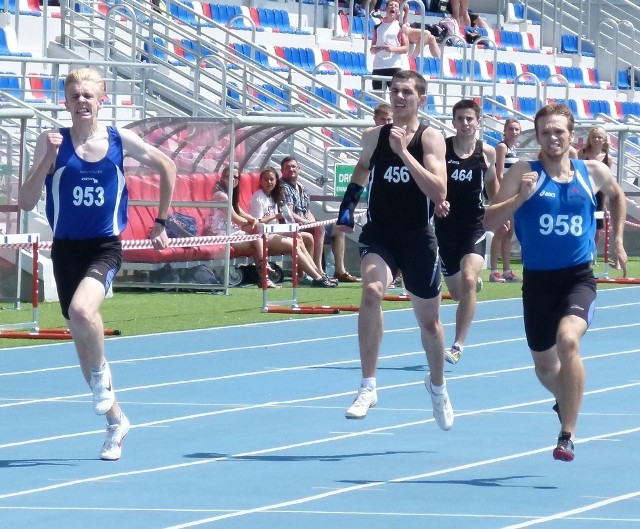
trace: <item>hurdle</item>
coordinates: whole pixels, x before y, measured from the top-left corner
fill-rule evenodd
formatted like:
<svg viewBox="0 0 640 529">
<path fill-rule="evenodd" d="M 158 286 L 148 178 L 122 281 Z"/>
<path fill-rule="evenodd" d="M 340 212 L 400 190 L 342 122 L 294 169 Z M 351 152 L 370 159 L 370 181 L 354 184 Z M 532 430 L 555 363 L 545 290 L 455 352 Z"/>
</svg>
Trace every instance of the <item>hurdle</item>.
<svg viewBox="0 0 640 529">
<path fill-rule="evenodd" d="M 15 329 L 21 329 L 30 328 L 35 331 L 38 326 L 38 305 L 39 301 L 38 282 L 38 277 L 39 273 L 38 266 L 39 234 L 4 234 L 0 236 L 0 244 L 2 248 L 8 249 L 16 251 L 16 258 L 15 262 L 16 270 L 16 293 L 13 302 L 15 310 L 19 310 L 21 303 L 21 263 L 22 261 L 21 250 L 30 248 L 32 253 L 32 277 L 33 277 L 31 293 L 32 301 L 31 321 L 9 324 L 0 324 L 0 337 L 3 337 L 3 332 Z"/>
<path fill-rule="evenodd" d="M 613 278 L 609 276 L 609 266 L 610 226 L 610 216 L 608 211 L 606 212 L 596 212 L 596 218 L 604 218 L 604 237 L 605 235 L 603 256 L 604 264 L 604 272 L 600 275 L 596 275 L 596 283 L 601 284 L 628 284 L 632 285 L 636 284 L 640 284 L 640 278 L 630 278 L 626 277 L 618 278 Z M 629 222 L 625 220 L 625 224 L 631 224 Z M 638 226 L 634 224 L 633 226 Z"/>
<path fill-rule="evenodd" d="M 262 313 L 294 314 L 313 314 L 317 315 L 328 314 L 339 314 L 343 312 L 355 312 L 359 311 L 359 306 L 351 305 L 299 305 L 298 300 L 298 265 L 297 250 L 298 240 L 297 233 L 299 229 L 299 224 L 269 224 L 263 225 L 262 233 L 263 239 L 263 248 L 261 282 L 263 296 Z M 268 235 L 276 233 L 284 233 L 293 235 L 292 266 L 292 299 L 280 301 L 268 301 L 268 292 L 266 266 L 268 254 Z M 333 220 L 305 224 L 303 228 L 308 228 L 333 223 Z"/>
<path fill-rule="evenodd" d="M 0 338 L 13 339 L 72 340 L 70 330 L 63 328 L 58 329 L 50 328 L 39 328 L 39 249 L 50 249 L 51 242 L 41 242 L 38 234 L 9 234 L 0 236 L 0 248 L 13 249 L 17 251 L 16 266 L 17 272 L 16 285 L 16 293 L 14 304 L 16 309 L 20 309 L 21 279 L 21 257 L 20 250 L 26 250 L 31 249 L 32 255 L 32 282 L 31 286 L 32 308 L 32 321 L 0 325 Z M 105 336 L 114 336 L 122 334 L 116 329 L 104 329 Z"/>
</svg>

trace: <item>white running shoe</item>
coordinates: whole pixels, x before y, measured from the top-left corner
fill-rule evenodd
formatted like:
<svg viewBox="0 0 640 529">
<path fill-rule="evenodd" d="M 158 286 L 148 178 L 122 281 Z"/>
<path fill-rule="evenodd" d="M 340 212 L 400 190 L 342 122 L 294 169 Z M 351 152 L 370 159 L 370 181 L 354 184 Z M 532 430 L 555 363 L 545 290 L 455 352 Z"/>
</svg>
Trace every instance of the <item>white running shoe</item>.
<svg viewBox="0 0 640 529">
<path fill-rule="evenodd" d="M 377 394 L 375 388 L 365 387 L 359 387 L 358 394 L 352 405 L 345 411 L 345 418 L 350 419 L 364 419 L 369 409 L 377 404 Z"/>
<path fill-rule="evenodd" d="M 453 344 L 450 349 L 445 350 L 445 359 L 448 363 L 452 364 L 456 364 L 460 359 L 462 352 L 461 347 L 457 344 Z"/>
<path fill-rule="evenodd" d="M 106 361 L 103 368 L 100 371 L 96 372 L 92 370 L 91 376 L 90 387 L 93 393 L 93 398 L 94 410 L 97 415 L 104 415 L 110 410 L 114 403 L 115 399 L 115 395 L 112 387 L 111 374 L 110 369 Z"/>
<path fill-rule="evenodd" d="M 427 376 L 425 380 L 425 385 L 431 397 L 433 413 L 433 415 L 438 425 L 442 430 L 447 431 L 452 428 L 454 421 L 454 414 L 450 400 L 446 389 L 442 395 L 434 394 L 432 389 L 430 376 Z"/>
<path fill-rule="evenodd" d="M 116 461 L 120 459 L 122 450 L 122 441 L 127 434 L 130 428 L 130 423 L 127 417 L 123 413 L 121 423 L 111 425 L 107 425 L 107 431 L 106 438 L 100 453 L 100 459 L 108 461 Z"/>
</svg>

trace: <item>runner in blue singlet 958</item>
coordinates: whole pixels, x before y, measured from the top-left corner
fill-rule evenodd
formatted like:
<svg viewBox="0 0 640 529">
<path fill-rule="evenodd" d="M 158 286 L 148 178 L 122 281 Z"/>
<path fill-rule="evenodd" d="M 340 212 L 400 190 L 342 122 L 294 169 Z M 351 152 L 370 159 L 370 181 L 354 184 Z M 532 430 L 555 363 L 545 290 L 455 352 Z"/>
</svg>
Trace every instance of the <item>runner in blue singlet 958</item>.
<svg viewBox="0 0 640 529">
<path fill-rule="evenodd" d="M 584 392 L 585 373 L 580 354 L 580 341 L 589 326 L 595 305 L 596 285 L 591 266 L 594 250 L 596 194 L 600 190 L 609 200 L 615 249 L 626 276 L 627 257 L 623 245 L 623 233 L 626 210 L 624 193 L 607 166 L 597 161 L 584 161 L 568 158 L 574 135 L 574 118 L 569 108 L 563 105 L 553 104 L 540 109 L 534 119 L 536 138 L 541 148 L 539 162 L 519 161 L 506 173 L 495 201 L 485 212 L 485 228 L 493 231 L 513 216 L 515 220 L 515 230 L 521 245 L 523 265 L 523 301 L 525 332 L 539 380 L 556 398 L 561 430 L 553 456 L 557 460 L 572 461 L 574 457 L 573 437 Z"/>
</svg>

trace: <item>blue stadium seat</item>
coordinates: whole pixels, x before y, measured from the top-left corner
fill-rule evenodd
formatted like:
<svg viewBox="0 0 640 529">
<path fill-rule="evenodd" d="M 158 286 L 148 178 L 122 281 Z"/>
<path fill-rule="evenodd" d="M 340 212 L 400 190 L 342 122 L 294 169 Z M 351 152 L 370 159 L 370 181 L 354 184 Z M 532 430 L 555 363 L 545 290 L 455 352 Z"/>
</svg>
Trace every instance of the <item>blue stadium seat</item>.
<svg viewBox="0 0 640 529">
<path fill-rule="evenodd" d="M 64 79 L 59 79 L 57 90 L 54 86 L 54 78 L 50 76 L 41 76 L 42 80 L 42 88 L 46 98 L 52 102 L 56 102 L 56 95 L 57 97 L 57 102 L 61 102 L 65 100 L 64 87 Z"/>
<path fill-rule="evenodd" d="M 416 64 L 419 73 L 429 77 L 437 77 L 440 75 L 441 61 L 439 57 L 425 57 L 422 65 L 420 62 L 420 57 L 416 57 Z"/>
<path fill-rule="evenodd" d="M 489 115 L 495 117 L 499 119 L 505 119 L 509 116 L 509 112 L 505 108 L 501 107 L 494 107 L 492 103 L 486 100 L 485 99 L 483 106 L 483 115 Z M 506 100 L 504 96 L 499 95 L 494 99 L 503 105 L 506 105 Z"/>
<path fill-rule="evenodd" d="M 533 97 L 518 97 L 518 109 L 524 114 L 528 116 L 534 116 L 537 110 L 536 105 L 536 99 Z"/>
<path fill-rule="evenodd" d="M 502 134 L 498 131 L 490 130 L 485 128 L 483 139 L 483 141 L 495 148 L 500 141 L 502 141 Z"/>
<path fill-rule="evenodd" d="M 7 56 L 11 56 L 30 57 L 33 55 L 29 52 L 24 52 L 13 49 L 11 49 L 8 43 L 7 38 L 5 31 L 10 31 L 14 32 L 13 26 L 8 26 L 4 28 L 0 28 L 0 55 Z"/>
<path fill-rule="evenodd" d="M 550 66 L 546 64 L 527 64 L 527 71 L 536 76 L 542 83 L 546 80 L 552 75 L 551 72 Z"/>
<path fill-rule="evenodd" d="M 563 34 L 561 37 L 561 53 L 576 54 L 578 53 L 578 39 L 577 35 L 573 35 Z"/>
<path fill-rule="evenodd" d="M 196 27 L 198 26 L 198 22 L 195 16 L 192 12 L 188 11 L 181 6 L 172 2 L 169 5 L 170 10 L 170 14 L 179 20 L 191 26 Z M 182 3 L 189 7 L 193 10 L 193 4 L 188 0 L 182 0 Z"/>
<path fill-rule="evenodd" d="M 271 97 L 259 91 L 256 97 L 271 109 L 281 111 L 287 111 L 288 107 L 282 102 L 277 100 Z M 284 91 L 281 89 L 272 85 L 266 84 L 263 87 L 266 92 L 275 96 L 281 100 L 286 101 L 288 98 Z"/>
<path fill-rule="evenodd" d="M 366 105 L 374 109 L 378 104 L 366 91 L 364 92 L 358 89 L 353 89 L 354 97 L 362 102 Z"/>
<path fill-rule="evenodd" d="M 237 89 L 237 85 L 234 83 L 229 83 L 227 86 L 227 108 L 238 110 L 242 107 L 239 103 L 240 103 L 242 99 L 240 93 Z"/>
<path fill-rule="evenodd" d="M 20 81 L 17 76 L 10 72 L 0 72 L 0 91 L 4 92 L 13 97 L 19 99 L 23 99 L 23 92 L 20 87 Z"/>
</svg>

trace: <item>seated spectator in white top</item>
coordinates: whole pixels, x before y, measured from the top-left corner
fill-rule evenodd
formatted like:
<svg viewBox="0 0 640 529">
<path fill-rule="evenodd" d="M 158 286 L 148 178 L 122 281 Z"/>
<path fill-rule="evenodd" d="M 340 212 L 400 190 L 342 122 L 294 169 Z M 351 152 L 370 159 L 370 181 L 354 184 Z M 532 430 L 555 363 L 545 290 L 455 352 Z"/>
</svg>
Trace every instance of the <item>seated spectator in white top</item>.
<svg viewBox="0 0 640 529">
<path fill-rule="evenodd" d="M 232 204 L 231 219 L 232 227 L 231 234 L 245 233 L 250 234 L 256 234 L 261 233 L 260 223 L 257 219 L 241 209 L 239 203 L 239 191 L 240 173 L 238 167 L 234 166 L 232 180 Z M 227 208 L 219 207 L 213 209 L 203 228 L 202 236 L 210 236 L 227 235 L 228 217 Z M 252 241 L 235 242 L 231 245 L 240 253 L 250 251 L 260 278 L 262 273 L 263 247 L 262 237 Z M 217 183 L 211 201 L 222 202 L 228 201 L 228 190 L 230 171 L 227 165 L 222 171 L 220 179 Z M 266 283 L 269 288 L 279 288 L 269 278 Z M 265 267 L 268 273 L 275 272 L 267 263 Z"/>
<path fill-rule="evenodd" d="M 260 173 L 259 183 L 260 187 L 253 195 L 249 203 L 249 211 L 260 223 L 267 224 L 283 221 L 283 215 L 278 204 L 283 204 L 283 191 L 279 173 L 273 167 L 268 167 Z M 305 246 L 303 238 L 303 232 L 298 232 L 296 245 L 299 269 L 312 278 L 312 286 L 325 287 L 335 287 L 337 283 L 333 282 L 315 266 L 313 258 Z M 293 255 L 294 241 L 293 236 L 282 233 L 268 234 L 268 250 L 279 255 Z M 311 236 L 307 232 L 304 235 Z"/>
</svg>

